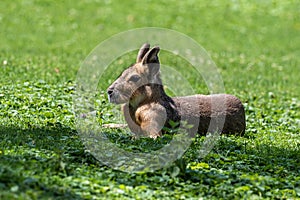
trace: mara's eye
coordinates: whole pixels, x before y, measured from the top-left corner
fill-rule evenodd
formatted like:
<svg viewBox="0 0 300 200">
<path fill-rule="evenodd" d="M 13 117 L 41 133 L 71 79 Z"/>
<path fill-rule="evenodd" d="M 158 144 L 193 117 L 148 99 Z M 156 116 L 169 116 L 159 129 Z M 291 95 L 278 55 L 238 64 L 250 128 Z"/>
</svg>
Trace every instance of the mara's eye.
<svg viewBox="0 0 300 200">
<path fill-rule="evenodd" d="M 134 75 L 130 77 L 128 81 L 135 82 L 139 81 L 140 80 L 140 76 L 136 75 Z"/>
</svg>

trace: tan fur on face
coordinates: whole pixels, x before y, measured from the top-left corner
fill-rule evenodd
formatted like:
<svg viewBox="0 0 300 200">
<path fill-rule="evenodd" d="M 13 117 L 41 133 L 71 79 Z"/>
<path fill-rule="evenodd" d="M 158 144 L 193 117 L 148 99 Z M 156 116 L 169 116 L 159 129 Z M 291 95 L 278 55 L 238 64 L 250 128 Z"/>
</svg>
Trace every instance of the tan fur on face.
<svg viewBox="0 0 300 200">
<path fill-rule="evenodd" d="M 244 108 L 240 100 L 235 96 L 226 94 L 206 95 L 197 95 L 171 98 L 164 91 L 160 77 L 159 68 L 160 66 L 158 57 L 159 47 L 155 47 L 151 49 L 149 44 L 144 44 L 141 48 L 136 59 L 137 63 L 125 70 L 121 75 L 107 90 L 110 102 L 118 104 L 124 103 L 123 108 L 124 117 L 129 127 L 136 137 L 144 136 L 154 138 L 162 136 L 162 126 L 170 126 L 169 121 L 178 122 L 182 119 L 194 121 L 198 127 L 198 133 L 203 134 L 210 132 L 219 131 L 223 133 L 229 133 L 244 134 L 246 125 Z"/>
</svg>

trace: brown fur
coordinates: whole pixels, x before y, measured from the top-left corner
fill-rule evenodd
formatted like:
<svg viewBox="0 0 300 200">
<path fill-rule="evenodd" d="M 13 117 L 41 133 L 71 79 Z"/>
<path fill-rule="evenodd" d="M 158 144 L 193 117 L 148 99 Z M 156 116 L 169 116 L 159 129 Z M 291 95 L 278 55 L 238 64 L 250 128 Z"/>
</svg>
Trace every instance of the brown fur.
<svg viewBox="0 0 300 200">
<path fill-rule="evenodd" d="M 124 70 L 121 75 L 107 90 L 110 102 L 117 104 L 123 104 L 123 111 L 125 119 L 129 127 L 136 137 L 144 136 L 154 138 L 158 137 L 162 135 L 162 128 L 165 126 L 170 126 L 170 121 L 177 122 L 181 120 L 185 120 L 192 124 L 196 123 L 199 124 L 198 129 L 198 133 L 203 134 L 211 132 L 219 131 L 223 133 L 235 133 L 244 134 L 246 126 L 244 108 L 240 100 L 235 96 L 227 94 L 201 95 L 197 95 L 171 98 L 164 91 L 160 77 L 159 68 L 160 66 L 158 57 L 159 47 L 155 47 L 151 49 L 149 44 L 144 44 L 139 51 L 135 64 Z"/>
</svg>

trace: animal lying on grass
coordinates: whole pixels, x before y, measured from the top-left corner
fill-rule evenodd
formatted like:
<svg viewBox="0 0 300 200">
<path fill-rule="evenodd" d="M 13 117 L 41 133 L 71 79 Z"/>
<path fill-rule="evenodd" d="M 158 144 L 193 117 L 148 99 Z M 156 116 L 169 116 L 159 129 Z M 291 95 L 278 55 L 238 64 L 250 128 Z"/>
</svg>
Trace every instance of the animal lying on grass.
<svg viewBox="0 0 300 200">
<path fill-rule="evenodd" d="M 197 132 L 201 134 L 218 131 L 225 134 L 244 134 L 246 125 L 244 108 L 240 100 L 235 96 L 227 94 L 197 95 L 178 97 L 170 97 L 165 93 L 160 76 L 160 64 L 158 56 L 160 48 L 156 46 L 150 49 L 150 44 L 144 44 L 140 49 L 137 56 L 136 63 L 124 70 L 120 76 L 109 87 L 107 91 L 110 102 L 116 104 L 124 104 L 122 109 L 126 121 L 131 131 L 138 137 L 142 136 L 156 138 L 162 135 L 162 129 L 164 126 L 169 127 L 174 122 L 179 122 L 183 119 L 194 122 L 197 127 Z"/>
</svg>

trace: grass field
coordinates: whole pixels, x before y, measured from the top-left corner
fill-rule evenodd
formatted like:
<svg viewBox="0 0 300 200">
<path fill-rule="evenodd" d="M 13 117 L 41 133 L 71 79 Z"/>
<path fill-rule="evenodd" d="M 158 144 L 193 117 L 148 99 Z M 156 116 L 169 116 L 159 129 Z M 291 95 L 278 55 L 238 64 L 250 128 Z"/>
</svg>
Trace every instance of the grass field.
<svg viewBox="0 0 300 200">
<path fill-rule="evenodd" d="M 274 0 L 258 1 L 254 0 L 228 1 L 215 0 L 211 1 L 134 1 L 108 0 L 102 1 L 92 0 L 70 1 L 0 0 L 0 7 L 0 199 L 200 199 L 280 199 L 300 199 L 300 89 L 299 85 L 300 59 L 300 4 L 296 0 L 286 1 Z M 216 63 L 224 81 L 226 92 L 238 96 L 245 105 L 247 118 L 247 129 L 244 137 L 222 136 L 214 148 L 205 158 L 199 159 L 195 153 L 203 141 L 203 137 L 197 137 L 185 155 L 171 166 L 154 172 L 131 174 L 114 170 L 100 163 L 85 149 L 75 128 L 72 95 L 76 86 L 76 75 L 81 63 L 93 48 L 102 41 L 119 32 L 139 27 L 164 27 L 184 33 L 194 39 L 205 48 Z M 123 143 L 127 150 L 142 150 L 149 149 L 157 143 L 147 139 L 132 141 L 129 135 L 112 134 L 111 141 L 117 143 Z M 98 92 L 101 109 L 97 112 L 101 121 L 113 120 L 108 102 L 102 90 Z M 199 94 L 208 92 L 192 76 L 188 78 Z M 125 67 L 135 60 L 133 56 L 121 66 Z M 167 56 L 164 62 L 173 62 Z"/>
</svg>

